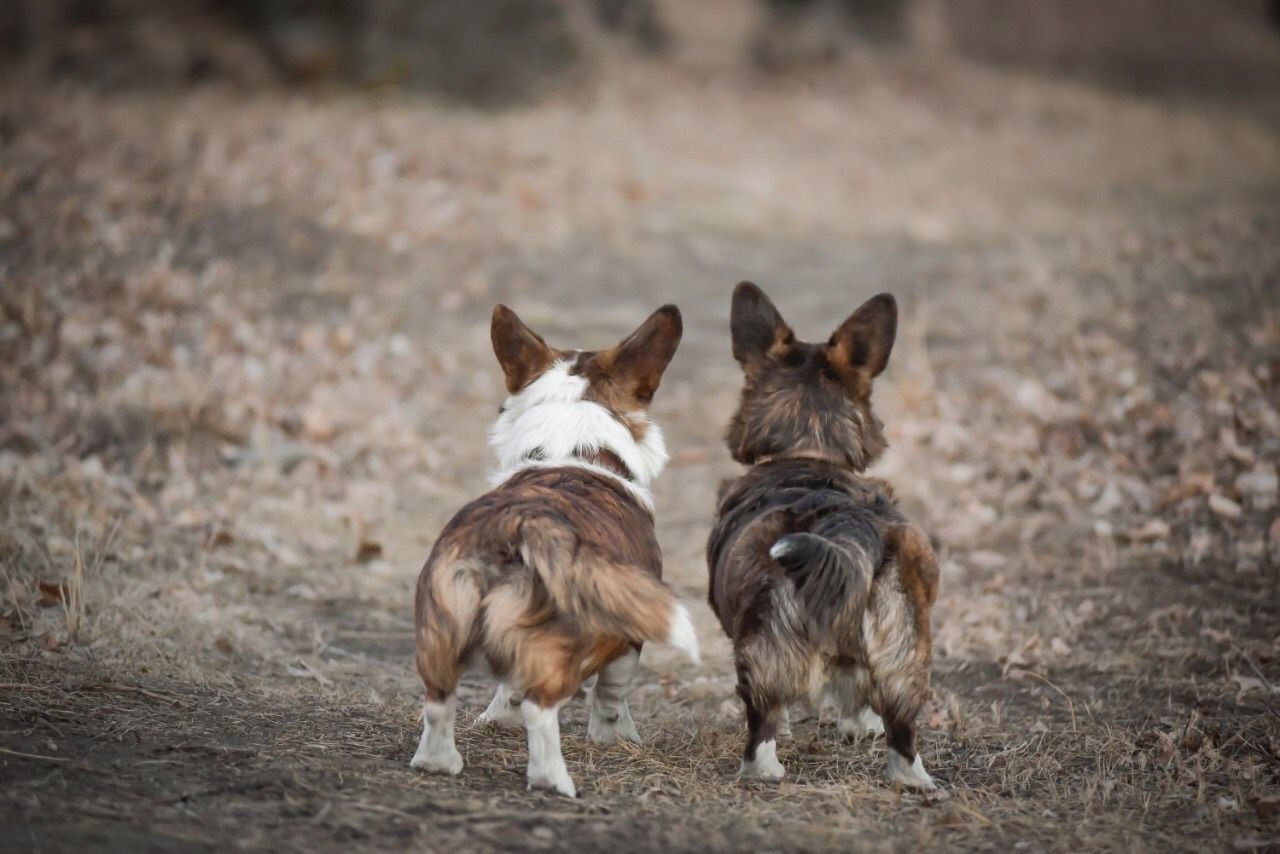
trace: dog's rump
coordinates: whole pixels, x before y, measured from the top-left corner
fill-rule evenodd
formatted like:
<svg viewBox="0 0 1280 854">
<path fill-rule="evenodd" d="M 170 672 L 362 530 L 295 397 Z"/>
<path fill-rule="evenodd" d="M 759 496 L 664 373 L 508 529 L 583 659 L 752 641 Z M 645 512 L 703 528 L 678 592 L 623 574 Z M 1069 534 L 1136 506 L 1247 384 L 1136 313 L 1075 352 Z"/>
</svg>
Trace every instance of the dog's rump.
<svg viewBox="0 0 1280 854">
<path fill-rule="evenodd" d="M 807 621 L 817 633 L 824 634 L 831 631 L 835 623 L 844 616 L 855 623 L 859 620 L 876 573 L 883 564 L 885 556 L 884 540 L 871 521 L 861 514 L 842 512 L 821 519 L 809 529 L 787 533 L 775 540 L 768 553 L 777 562 L 793 585 L 796 598 Z"/>
<path fill-rule="evenodd" d="M 685 634 L 692 635 L 687 613 L 661 579 L 661 556 L 650 513 L 615 479 L 578 467 L 528 468 L 462 509 L 444 529 L 418 582 L 416 622 L 428 648 L 446 647 L 427 666 L 436 666 L 451 654 L 459 657 L 476 648 L 501 668 L 510 629 L 550 623 L 584 640 L 608 636 L 630 642 L 665 641 L 685 649 Z"/>
</svg>

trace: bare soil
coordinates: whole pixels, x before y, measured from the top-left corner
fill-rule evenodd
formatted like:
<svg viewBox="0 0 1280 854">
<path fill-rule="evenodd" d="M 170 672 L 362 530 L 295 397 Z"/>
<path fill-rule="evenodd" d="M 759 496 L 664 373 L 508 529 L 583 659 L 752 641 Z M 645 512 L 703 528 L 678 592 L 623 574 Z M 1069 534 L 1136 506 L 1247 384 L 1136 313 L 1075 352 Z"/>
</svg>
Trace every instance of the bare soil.
<svg viewBox="0 0 1280 854">
<path fill-rule="evenodd" d="M 722 28 L 687 11 L 678 54 L 661 64 L 603 55 L 587 80 L 534 106 L 487 113 L 394 94 L 207 87 L 110 95 L 19 71 L 0 93 L 0 838 L 10 850 L 610 849 L 615 850 L 1280 849 L 1280 266 L 1280 132 L 1274 95 L 1159 97 L 935 56 L 867 48 L 830 67 L 759 78 L 740 56 L 747 26 Z M 525 793 L 523 736 L 472 726 L 490 690 L 480 678 L 464 682 L 458 738 L 468 767 L 456 780 L 411 772 L 421 688 L 412 669 L 412 583 L 437 531 L 460 505 L 483 490 L 490 461 L 483 434 L 502 395 L 486 321 L 500 300 L 561 346 L 606 346 L 668 300 L 684 310 L 686 338 L 653 405 L 674 457 L 655 489 L 668 579 L 695 607 L 706 663 L 694 668 L 663 648 L 646 649 L 633 707 L 644 745 L 590 745 L 582 702 L 564 710 L 564 749 L 580 798 Z M 818 339 L 872 292 L 892 290 L 903 304 L 899 343 L 876 397 L 893 448 L 877 468 L 936 539 L 943 565 L 933 697 L 922 717 L 922 755 L 948 797 L 896 793 L 883 782 L 884 746 L 840 743 L 829 716 L 803 713 L 779 751 L 789 777 L 769 786 L 735 779 L 743 730 L 727 644 L 705 604 L 704 546 L 717 482 L 736 470 L 719 440 L 739 387 L 727 340 L 728 293 L 742 277 L 765 286 L 802 336 Z"/>
</svg>

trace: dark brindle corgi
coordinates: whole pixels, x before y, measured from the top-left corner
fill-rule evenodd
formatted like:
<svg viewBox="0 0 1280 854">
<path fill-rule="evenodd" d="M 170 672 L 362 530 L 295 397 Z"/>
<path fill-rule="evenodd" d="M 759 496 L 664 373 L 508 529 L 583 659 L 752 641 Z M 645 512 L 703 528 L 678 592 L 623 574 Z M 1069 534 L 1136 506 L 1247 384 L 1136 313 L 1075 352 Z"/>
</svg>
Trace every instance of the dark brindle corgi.
<svg viewBox="0 0 1280 854">
<path fill-rule="evenodd" d="M 895 783 L 934 789 L 914 747 L 915 719 L 927 695 L 931 645 L 929 618 L 939 580 L 934 555 L 926 535 L 899 512 L 888 486 L 861 473 L 887 446 L 870 401 L 872 380 L 886 368 L 896 331 L 896 303 L 891 295 L 877 295 L 856 310 L 823 345 L 799 342 L 762 290 L 744 282 L 734 292 L 731 319 L 733 353 L 746 375 L 741 400 L 725 437 L 735 460 L 751 467 L 745 475 L 722 485 L 717 521 L 708 543 L 711 605 L 734 645 L 739 692 L 745 704 L 749 732 L 741 774 L 771 780 L 784 776 L 774 742 L 788 702 L 834 697 L 841 711 L 840 731 L 847 736 L 886 731 L 889 748 L 888 778 Z"/>
<path fill-rule="evenodd" d="M 613 349 L 597 352 L 554 350 L 501 304 L 492 314 L 492 342 L 510 393 L 490 434 L 499 459 L 495 489 L 461 509 L 442 531 L 420 575 L 416 592 L 416 665 L 426 689 L 423 735 L 411 763 L 414 768 L 458 774 L 464 763 L 454 744 L 455 686 L 468 664 L 484 666 L 503 682 L 484 719 L 501 720 L 518 710 L 528 734 L 528 785 L 576 795 L 560 750 L 558 710 L 588 676 L 598 673 L 588 734 L 594 741 L 638 740 L 626 702 L 642 641 L 665 641 L 698 659 L 697 641 L 688 612 L 661 581 L 661 556 L 655 536 L 649 483 L 667 462 L 662 436 L 645 411 L 682 336 L 681 316 L 674 306 L 661 307 L 634 333 Z"/>
</svg>

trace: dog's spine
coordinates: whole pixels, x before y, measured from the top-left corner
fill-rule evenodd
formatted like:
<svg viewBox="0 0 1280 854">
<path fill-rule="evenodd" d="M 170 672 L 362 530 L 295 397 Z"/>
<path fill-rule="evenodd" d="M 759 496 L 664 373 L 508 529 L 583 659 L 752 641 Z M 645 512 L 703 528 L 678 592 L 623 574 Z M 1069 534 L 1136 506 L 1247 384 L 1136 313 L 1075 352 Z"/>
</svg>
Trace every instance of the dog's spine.
<svg viewBox="0 0 1280 854">
<path fill-rule="evenodd" d="M 852 537 L 830 538 L 807 532 L 786 534 L 775 541 L 768 552 L 781 567 L 794 586 L 796 598 L 804 612 L 820 631 L 828 630 L 839 615 L 852 611 L 860 613 L 865 606 L 877 562 L 860 540 Z"/>
<path fill-rule="evenodd" d="M 581 546 L 572 533 L 547 520 L 525 520 L 521 527 L 521 555 L 526 566 L 532 568 L 541 580 L 558 611 L 584 628 L 603 634 L 617 636 L 633 642 L 651 641 L 665 643 L 684 652 L 694 662 L 700 661 L 697 638 L 689 611 L 662 581 L 634 566 L 611 562 Z"/>
</svg>

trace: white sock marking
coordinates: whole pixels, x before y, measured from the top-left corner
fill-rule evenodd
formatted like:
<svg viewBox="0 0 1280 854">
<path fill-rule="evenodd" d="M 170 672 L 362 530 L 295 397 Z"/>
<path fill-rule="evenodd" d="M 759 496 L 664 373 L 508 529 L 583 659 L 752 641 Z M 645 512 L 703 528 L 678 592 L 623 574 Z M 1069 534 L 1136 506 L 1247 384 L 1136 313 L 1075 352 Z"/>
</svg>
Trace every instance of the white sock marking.
<svg viewBox="0 0 1280 854">
<path fill-rule="evenodd" d="M 754 760 L 750 762 L 744 759 L 740 769 L 740 776 L 764 780 L 781 780 L 785 775 L 785 769 L 777 758 L 776 741 L 772 739 L 757 744 Z"/>
<path fill-rule="evenodd" d="M 432 773 L 445 773 L 456 776 L 463 769 L 463 758 L 457 750 L 454 739 L 455 697 L 451 696 L 444 703 L 424 702 L 423 731 L 417 750 L 410 763 L 412 768 Z"/>
<path fill-rule="evenodd" d="M 531 700 L 526 700 L 520 705 L 527 732 L 529 757 L 527 773 L 528 788 L 550 788 L 570 798 L 576 797 L 576 789 L 566 767 L 561 751 L 558 718 L 558 706 L 546 710 Z"/>
<path fill-rule="evenodd" d="M 935 790 L 937 785 L 930 775 L 925 771 L 920 755 L 916 755 L 914 762 L 909 763 L 901 754 L 890 748 L 888 756 L 887 778 L 892 783 L 908 787 L 922 789 L 928 791 Z"/>
<path fill-rule="evenodd" d="M 838 732 L 844 738 L 850 740 L 859 740 L 868 736 L 876 736 L 884 733 L 884 722 L 869 706 L 863 706 L 851 717 L 846 717 L 842 712 L 837 723 Z"/>
<path fill-rule="evenodd" d="M 476 720 L 476 725 L 492 725 L 502 728 L 517 729 L 523 726 L 523 719 L 521 715 L 519 706 L 523 698 L 519 695 L 514 693 L 508 683 L 499 683 L 493 698 L 487 708 Z"/>
</svg>

